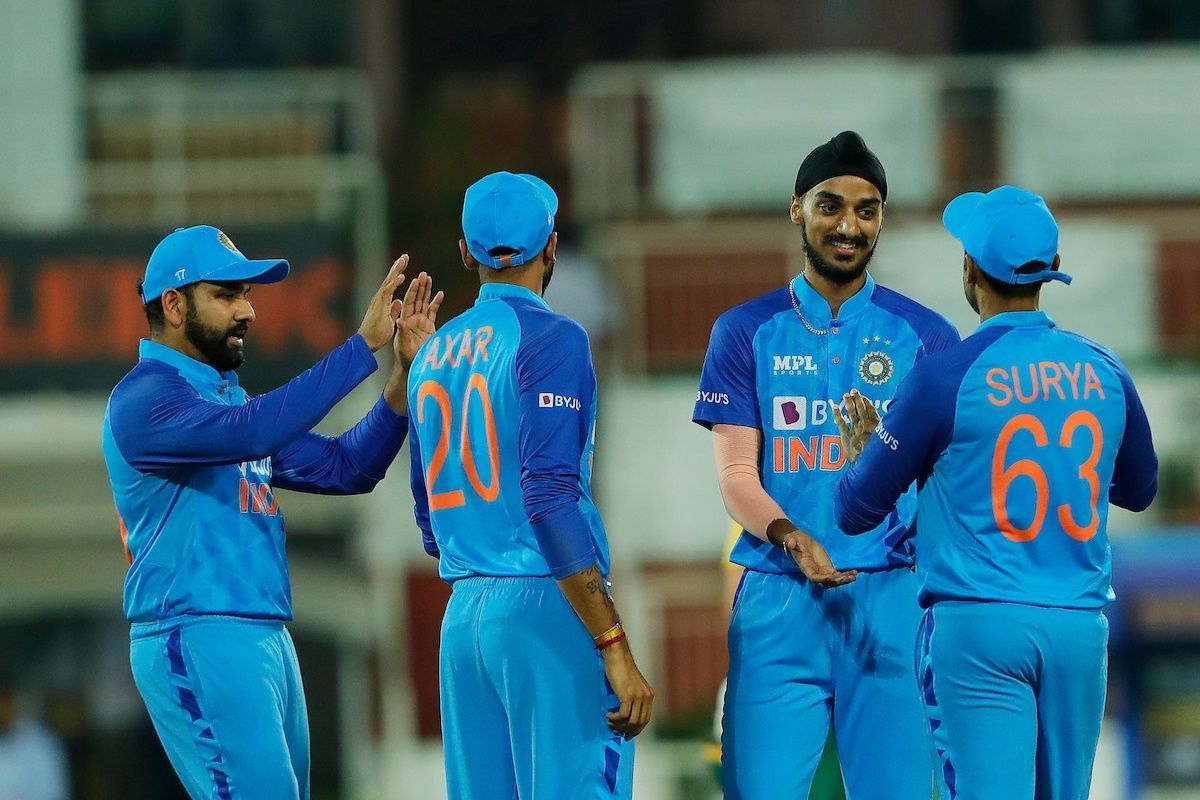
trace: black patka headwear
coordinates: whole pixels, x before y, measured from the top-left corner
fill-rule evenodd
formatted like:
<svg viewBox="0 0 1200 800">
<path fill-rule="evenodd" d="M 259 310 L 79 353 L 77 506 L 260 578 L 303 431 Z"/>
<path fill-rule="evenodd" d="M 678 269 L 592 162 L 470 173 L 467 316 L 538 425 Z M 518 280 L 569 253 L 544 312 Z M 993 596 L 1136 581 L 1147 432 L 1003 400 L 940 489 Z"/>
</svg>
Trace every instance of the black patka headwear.
<svg viewBox="0 0 1200 800">
<path fill-rule="evenodd" d="M 885 172 L 881 162 L 866 145 L 862 137 L 854 131 L 844 131 L 810 152 L 801 165 L 796 177 L 795 194 L 800 197 L 811 188 L 828 179 L 843 175 L 850 175 L 862 178 L 873 184 L 878 189 L 883 200 L 887 199 L 887 186 Z"/>
</svg>

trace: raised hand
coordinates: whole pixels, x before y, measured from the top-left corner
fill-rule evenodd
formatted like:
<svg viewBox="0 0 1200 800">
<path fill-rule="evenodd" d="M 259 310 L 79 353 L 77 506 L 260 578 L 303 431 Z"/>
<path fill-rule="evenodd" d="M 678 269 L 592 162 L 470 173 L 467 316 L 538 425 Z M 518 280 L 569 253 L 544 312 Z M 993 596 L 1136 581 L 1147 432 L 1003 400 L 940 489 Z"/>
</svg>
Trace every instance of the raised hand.
<svg viewBox="0 0 1200 800">
<path fill-rule="evenodd" d="M 390 342 L 396 332 L 396 321 L 400 315 L 402 303 L 394 297 L 396 292 L 405 280 L 404 272 L 409 262 L 409 255 L 402 255 L 394 263 L 377 291 L 373 294 L 358 332 L 364 339 L 372 351 L 377 351 Z"/>
<path fill-rule="evenodd" d="M 422 271 L 410 284 L 403 299 L 401 312 L 396 324 L 396 335 L 394 341 L 394 352 L 400 366 L 407 372 L 421 346 L 435 331 L 436 316 L 444 297 L 444 293 L 440 291 L 433 295 L 431 276 Z"/>
<path fill-rule="evenodd" d="M 842 397 L 847 408 L 844 415 L 838 406 L 834 406 L 834 418 L 841 437 L 843 449 L 848 462 L 852 463 L 857 460 L 873 435 L 880 421 L 879 415 L 871 401 L 855 390 L 853 390 Z"/>
</svg>

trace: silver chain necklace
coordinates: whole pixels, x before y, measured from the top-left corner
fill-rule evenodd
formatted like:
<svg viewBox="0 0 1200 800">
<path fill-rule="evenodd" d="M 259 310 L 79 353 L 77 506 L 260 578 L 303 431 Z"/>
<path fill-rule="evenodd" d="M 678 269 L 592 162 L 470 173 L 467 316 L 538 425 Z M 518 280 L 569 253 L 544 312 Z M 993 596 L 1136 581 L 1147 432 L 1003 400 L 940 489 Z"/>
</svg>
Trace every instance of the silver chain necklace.
<svg viewBox="0 0 1200 800">
<path fill-rule="evenodd" d="M 829 331 L 814 328 L 803 315 L 794 286 L 794 281 L 788 283 L 790 298 L 795 312 L 806 329 L 811 333 L 817 335 L 826 335 Z"/>
</svg>

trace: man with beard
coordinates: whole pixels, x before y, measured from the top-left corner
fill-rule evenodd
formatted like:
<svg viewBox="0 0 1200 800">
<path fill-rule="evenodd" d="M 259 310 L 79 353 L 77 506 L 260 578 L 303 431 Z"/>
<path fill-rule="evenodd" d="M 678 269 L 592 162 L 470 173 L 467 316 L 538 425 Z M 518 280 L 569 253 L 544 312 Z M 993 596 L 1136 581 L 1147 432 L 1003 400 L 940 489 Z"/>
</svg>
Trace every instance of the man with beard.
<svg viewBox="0 0 1200 800">
<path fill-rule="evenodd" d="M 439 559 L 439 573 L 454 590 L 443 619 L 440 656 L 441 709 L 447 782 L 450 800 L 565 800 L 569 798 L 630 798 L 632 787 L 633 739 L 650 720 L 653 693 L 635 663 L 607 583 L 610 561 L 605 531 L 590 491 L 598 389 L 587 335 L 579 324 L 552 311 L 542 297 L 555 266 L 557 195 L 536 176 L 497 172 L 479 180 L 465 191 L 460 249 L 464 265 L 478 273 L 482 285 L 476 305 L 446 324 L 418 353 L 408 385 L 415 418 L 410 446 L 416 518 L 428 552 Z"/>
<path fill-rule="evenodd" d="M 725 797 L 743 800 L 806 797 L 832 722 L 849 799 L 930 800 L 934 758 L 914 674 L 913 643 L 920 616 L 909 535 L 915 509 L 911 497 L 869 534 L 853 539 L 844 535 L 834 520 L 833 491 L 846 463 L 832 411 L 846 392 L 856 388 L 875 405 L 886 407 L 903 375 L 920 359 L 959 340 L 946 319 L 873 281 L 866 269 L 877 242 L 887 193 L 885 170 L 857 133 L 846 131 L 810 152 L 798 171 L 790 213 L 803 238 L 806 260 L 803 272 L 785 287 L 727 311 L 714 325 L 692 420 L 712 430 L 720 488 L 728 513 L 744 528 L 731 559 L 747 569 L 734 602 L 729 635 L 730 662 L 723 731 Z"/>
<path fill-rule="evenodd" d="M 171 232 L 152 252 L 139 290 L 150 326 L 150 338 L 140 342 L 140 361 L 112 391 L 103 424 L 103 448 L 130 564 L 124 587 L 124 610 L 131 623 L 131 670 L 167 755 L 191 798 L 302 800 L 309 796 L 309 735 L 305 698 L 293 644 L 284 623 L 293 618 L 283 522 L 274 488 L 326 494 L 368 493 L 383 477 L 405 439 L 408 427 L 405 376 L 417 348 L 432 333 L 441 295 L 431 297 L 431 280 L 423 273 L 410 284 L 403 301 L 394 299 L 409 259 L 398 259 L 371 300 L 358 332 L 306 372 L 276 390 L 250 399 L 238 383 L 244 338 L 256 316 L 248 298 L 252 285 L 279 282 L 290 272 L 286 260 L 247 260 L 224 233 L 206 225 Z M 318 435 L 310 429 L 377 368 L 374 353 L 392 342 L 396 360 L 382 397 L 357 425 L 336 438 Z"/>
<path fill-rule="evenodd" d="M 1041 196 L 1004 185 L 988 193 L 971 192 L 955 198 L 944 210 L 943 225 L 963 245 L 963 289 L 981 324 L 964 342 L 917 365 L 899 387 L 893 408 L 878 428 L 878 414 L 856 394 L 846 398 L 847 416 L 838 420 L 852 465 L 836 492 L 837 519 L 849 535 L 874 529 L 915 480 L 919 485 L 919 533 L 915 538 L 924 615 L 917 643 L 918 669 L 931 729 L 951 795 L 962 800 L 1087 799 L 1105 700 L 1108 624 L 1100 609 L 1113 600 L 1111 555 L 1106 527 L 1109 502 L 1136 512 L 1148 508 L 1157 491 L 1158 465 L 1146 414 L 1125 365 L 1105 347 L 1058 327 L 1039 307 L 1040 290 L 1046 282 L 1072 282 L 1059 268 L 1058 227 Z"/>
</svg>

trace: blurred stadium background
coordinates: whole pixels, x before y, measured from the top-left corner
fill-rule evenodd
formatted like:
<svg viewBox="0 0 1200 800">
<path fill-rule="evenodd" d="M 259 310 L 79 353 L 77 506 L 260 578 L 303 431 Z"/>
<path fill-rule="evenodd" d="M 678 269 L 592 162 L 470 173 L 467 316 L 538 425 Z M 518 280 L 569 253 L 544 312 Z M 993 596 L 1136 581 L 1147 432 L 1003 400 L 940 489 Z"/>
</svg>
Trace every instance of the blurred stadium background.
<svg viewBox="0 0 1200 800">
<path fill-rule="evenodd" d="M 710 324 L 722 309 L 781 284 L 804 260 L 798 236 L 785 217 L 794 172 L 804 153 L 843 128 L 859 129 L 887 166 L 892 195 L 874 270 L 880 279 L 948 314 L 965 335 L 974 327 L 959 286 L 960 254 L 937 222 L 942 204 L 957 192 L 1015 182 L 1046 195 L 1063 226 L 1062 257 L 1076 284 L 1048 289 L 1043 304 L 1059 323 L 1104 340 L 1130 364 L 1149 408 L 1162 461 L 1160 498 L 1147 515 L 1112 515 L 1117 582 L 1109 710 L 1093 798 L 1162 800 L 1200 797 L 1200 270 L 1200 8 L 1194 0 L 613 0 L 602 4 L 256 0 L 0 0 L 0 755 L 17 719 L 37 719 L 66 752 L 73 797 L 83 800 L 181 798 L 130 679 L 120 597 L 125 563 L 98 442 L 105 395 L 134 360 L 144 323 L 134 289 L 153 244 L 177 225 L 218 224 L 249 255 L 291 258 L 294 277 L 258 291 L 244 384 L 265 391 L 310 364 L 354 329 L 363 298 L 401 251 L 448 292 L 448 315 L 474 300 L 474 279 L 457 261 L 461 191 L 478 176 L 500 168 L 537 172 L 561 192 L 561 257 L 548 300 L 589 327 L 602 373 L 597 490 L 616 554 L 615 586 L 639 655 L 659 694 L 655 725 L 639 742 L 638 798 L 665 800 L 717 797 L 703 751 L 725 662 L 719 558 L 728 523 L 717 492 L 707 435 L 688 421 Z M 438 735 L 436 669 L 438 625 L 447 593 L 418 543 L 403 457 L 373 496 L 345 500 L 283 494 L 298 616 L 293 626 L 308 687 L 317 800 L 444 797 Z M 348 399 L 325 425 L 340 430 L 368 406 L 375 385 Z"/>
</svg>

